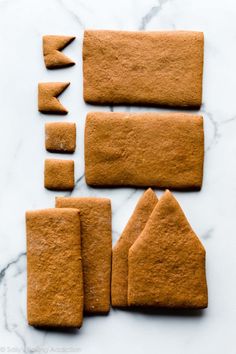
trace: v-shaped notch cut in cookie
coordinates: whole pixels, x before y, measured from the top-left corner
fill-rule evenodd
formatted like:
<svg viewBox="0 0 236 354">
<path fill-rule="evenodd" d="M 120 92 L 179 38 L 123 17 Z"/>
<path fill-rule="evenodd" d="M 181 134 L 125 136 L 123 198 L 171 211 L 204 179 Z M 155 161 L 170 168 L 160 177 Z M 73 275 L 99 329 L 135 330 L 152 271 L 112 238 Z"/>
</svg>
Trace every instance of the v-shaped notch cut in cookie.
<svg viewBox="0 0 236 354">
<path fill-rule="evenodd" d="M 72 59 L 68 57 L 63 53 L 60 51 L 62 50 L 72 42 L 75 38 L 74 36 L 66 36 L 50 35 L 46 35 L 44 36 L 43 37 L 43 51 L 45 66 L 49 69 L 55 69 L 67 67 L 74 65 L 75 63 Z"/>
<path fill-rule="evenodd" d="M 46 83 L 39 83 L 38 86 L 38 110 L 42 113 L 55 114 L 59 114 L 64 115 L 68 113 L 67 109 L 63 106 L 57 98 L 69 85 L 71 83 L 67 82 L 48 82 Z"/>
<path fill-rule="evenodd" d="M 192 229 L 177 201 L 169 191 L 166 191 L 157 204 L 150 217 L 143 231 L 137 240 L 130 249 L 128 261 L 129 266 L 128 283 L 128 304 L 135 306 L 188 309 L 199 309 L 207 307 L 208 300 L 205 270 L 205 250 L 200 241 Z"/>
<path fill-rule="evenodd" d="M 128 293 L 128 253 L 130 248 L 143 230 L 158 200 L 154 191 L 150 188 L 145 191 L 139 200 L 132 215 L 129 220 L 119 239 L 113 249 L 112 258 L 112 284 L 111 288 L 112 300 L 112 307 L 128 307 L 127 291 Z"/>
</svg>

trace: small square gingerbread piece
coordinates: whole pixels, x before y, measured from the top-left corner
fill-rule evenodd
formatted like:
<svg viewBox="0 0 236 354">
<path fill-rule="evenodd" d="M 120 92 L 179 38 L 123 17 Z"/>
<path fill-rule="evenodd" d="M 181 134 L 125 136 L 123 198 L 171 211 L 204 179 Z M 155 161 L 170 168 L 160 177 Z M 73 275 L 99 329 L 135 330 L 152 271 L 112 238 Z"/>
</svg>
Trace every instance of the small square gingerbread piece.
<svg viewBox="0 0 236 354">
<path fill-rule="evenodd" d="M 45 188 L 52 190 L 59 190 L 57 191 L 66 190 L 72 190 L 74 187 L 74 161 L 72 160 L 47 159 L 46 159 L 45 161 L 44 172 L 44 184 Z"/>
<path fill-rule="evenodd" d="M 46 150 L 50 152 L 67 153 L 72 153 L 75 151 L 76 145 L 76 125 L 75 123 L 63 122 L 53 122 L 51 123 L 46 123 L 45 126 L 45 146 Z"/>
</svg>

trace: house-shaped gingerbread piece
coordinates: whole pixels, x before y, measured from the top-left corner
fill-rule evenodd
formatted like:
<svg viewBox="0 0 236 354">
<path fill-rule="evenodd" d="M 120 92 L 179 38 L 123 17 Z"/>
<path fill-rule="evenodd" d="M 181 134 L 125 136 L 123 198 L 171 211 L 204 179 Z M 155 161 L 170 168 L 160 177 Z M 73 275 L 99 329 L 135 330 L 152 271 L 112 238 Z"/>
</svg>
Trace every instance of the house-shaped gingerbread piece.
<svg viewBox="0 0 236 354">
<path fill-rule="evenodd" d="M 129 250 L 128 267 L 128 304 L 134 306 L 186 309 L 199 309 L 206 308 L 208 303 L 207 287 L 205 269 L 205 249 L 191 227 L 178 203 L 172 194 L 167 190 L 156 205 L 144 229 L 138 238 Z"/>
</svg>

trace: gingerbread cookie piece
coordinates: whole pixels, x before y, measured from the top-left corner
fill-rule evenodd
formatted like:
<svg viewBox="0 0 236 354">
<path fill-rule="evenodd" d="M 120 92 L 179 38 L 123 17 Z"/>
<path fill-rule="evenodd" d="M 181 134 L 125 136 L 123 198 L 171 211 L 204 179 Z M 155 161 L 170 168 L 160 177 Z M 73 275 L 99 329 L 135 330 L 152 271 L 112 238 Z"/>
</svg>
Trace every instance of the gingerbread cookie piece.
<svg viewBox="0 0 236 354">
<path fill-rule="evenodd" d="M 202 83 L 204 38 L 202 32 L 180 31 L 156 32 L 134 32 L 120 31 L 90 30 L 84 32 L 83 51 L 84 95 L 85 102 L 100 104 L 139 104 L 199 108 L 202 101 Z"/>
<path fill-rule="evenodd" d="M 47 159 L 46 159 L 45 161 L 44 172 L 44 184 L 45 188 L 52 190 L 56 190 L 60 191 L 67 190 L 72 190 L 74 187 L 74 161 L 72 160 Z"/>
<path fill-rule="evenodd" d="M 85 133 L 85 177 L 88 184 L 94 186 L 149 186 L 161 188 L 169 188 L 183 190 L 200 189 L 202 184 L 203 170 L 204 148 L 203 117 L 197 115 L 178 113 L 161 114 L 157 113 L 120 113 L 94 112 L 87 115 Z"/>
<path fill-rule="evenodd" d="M 109 312 L 110 306 L 110 288 L 111 266 L 111 252 L 112 248 L 111 225 L 111 205 L 109 199 L 101 198 L 62 198 L 56 198 L 56 207 L 61 207 L 78 208 L 80 214 L 81 226 L 82 256 L 84 287 L 84 311 L 87 313 L 105 313 Z"/>
<path fill-rule="evenodd" d="M 75 123 L 63 122 L 52 122 L 50 123 L 46 123 L 45 126 L 45 146 L 46 150 L 50 152 L 63 153 L 72 153 L 75 151 L 76 145 L 76 125 Z"/>
<path fill-rule="evenodd" d="M 27 301 L 28 323 L 33 326 L 54 327 L 80 327 L 83 319 L 83 285 L 81 256 L 80 233 L 80 224 L 79 213 L 77 209 L 44 209 L 46 210 L 28 211 L 26 215 L 27 245 Z"/>
<path fill-rule="evenodd" d="M 128 281 L 128 304 L 134 306 L 146 306 L 166 308 L 199 309 L 207 307 L 208 300 L 205 270 L 205 250 L 200 241 L 192 229 L 179 205 L 176 200 L 170 192 L 166 191 L 157 204 L 141 234 L 129 250 L 129 255 L 128 262 L 129 266 Z"/>
<path fill-rule="evenodd" d="M 38 109 L 41 113 L 54 114 L 59 114 L 64 115 L 68 113 L 67 109 L 61 104 L 57 98 L 69 85 L 71 83 L 67 82 L 48 82 L 46 83 L 39 83 L 38 86 Z"/>
<path fill-rule="evenodd" d="M 111 289 L 112 297 L 112 307 L 127 307 L 128 303 L 127 295 L 128 289 L 128 255 L 129 249 L 136 240 L 144 228 L 148 219 L 152 212 L 158 200 L 155 193 L 149 188 L 142 196 L 139 201 L 129 221 L 116 244 L 113 249 L 112 258 L 112 285 Z"/>
<path fill-rule="evenodd" d="M 49 69 L 55 69 L 67 67 L 71 66 L 75 64 L 73 60 L 72 60 L 60 51 L 62 50 L 72 42 L 75 38 L 74 36 L 66 36 L 50 35 L 46 35 L 44 36 L 43 37 L 43 51 L 45 66 Z"/>
</svg>

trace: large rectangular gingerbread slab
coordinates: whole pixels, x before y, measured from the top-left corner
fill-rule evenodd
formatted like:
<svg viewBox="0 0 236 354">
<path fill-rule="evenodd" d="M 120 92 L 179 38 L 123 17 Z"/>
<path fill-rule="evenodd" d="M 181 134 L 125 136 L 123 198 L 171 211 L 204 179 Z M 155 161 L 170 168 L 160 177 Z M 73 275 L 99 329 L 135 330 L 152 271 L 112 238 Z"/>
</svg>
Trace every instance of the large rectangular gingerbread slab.
<svg viewBox="0 0 236 354">
<path fill-rule="evenodd" d="M 139 104 L 184 107 L 200 107 L 202 100 L 202 83 L 204 38 L 202 32 L 182 31 L 156 32 L 139 32 L 96 30 L 85 31 L 83 45 L 84 98 L 86 102 L 98 104 Z"/>
<path fill-rule="evenodd" d="M 85 133 L 85 175 L 87 184 L 94 186 L 144 186 L 185 190 L 200 189 L 202 184 L 203 170 L 204 148 L 203 117 L 197 115 L 178 113 L 159 114 L 155 113 L 120 113 L 94 112 L 87 115 Z"/>
<path fill-rule="evenodd" d="M 28 211 L 26 215 L 27 245 L 27 297 L 28 321 L 30 325 L 48 327 L 81 327 L 83 316 L 83 286 L 80 235 L 80 221 L 78 209 L 44 209 L 46 210 Z"/>
<path fill-rule="evenodd" d="M 112 242 L 111 229 L 111 207 L 110 200 L 105 198 L 80 198 L 60 197 L 56 199 L 56 207 L 61 208 L 69 207 L 70 208 L 77 208 L 80 214 L 81 226 L 82 259 L 84 286 L 84 309 L 86 313 L 107 313 L 110 308 L 110 289 Z"/>
</svg>

